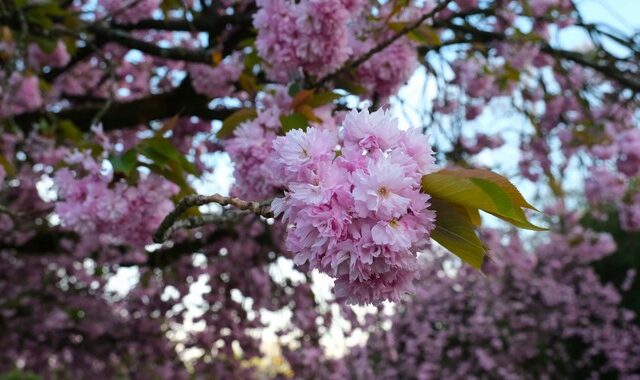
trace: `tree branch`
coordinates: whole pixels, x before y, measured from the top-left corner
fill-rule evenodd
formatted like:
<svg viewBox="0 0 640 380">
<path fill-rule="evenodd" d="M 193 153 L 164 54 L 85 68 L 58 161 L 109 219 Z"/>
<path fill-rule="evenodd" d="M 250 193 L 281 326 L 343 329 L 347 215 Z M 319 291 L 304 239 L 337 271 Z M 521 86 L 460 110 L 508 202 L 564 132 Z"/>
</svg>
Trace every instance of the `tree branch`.
<svg viewBox="0 0 640 380">
<path fill-rule="evenodd" d="M 583 66 L 588 67 L 619 83 L 621 85 L 632 90 L 636 93 L 640 93 L 640 83 L 627 77 L 622 71 L 618 70 L 611 64 L 602 64 L 588 59 L 582 54 L 554 47 L 548 44 L 540 44 L 540 50 L 554 57 L 572 61 Z M 468 25 L 449 24 L 445 26 L 452 30 L 471 35 L 468 42 L 480 42 L 501 41 L 509 43 L 519 43 L 519 41 L 509 40 L 504 34 L 500 33 L 485 31 L 478 29 Z"/>
<path fill-rule="evenodd" d="M 182 229 L 191 229 L 203 226 L 209 224 L 223 225 L 235 221 L 239 215 L 238 213 L 223 213 L 221 214 L 206 214 L 194 216 L 184 219 L 177 220 L 168 227 L 163 233 L 161 237 L 162 242 L 166 241 L 175 232 Z"/>
<path fill-rule="evenodd" d="M 168 92 L 151 95 L 147 97 L 126 102 L 114 102 L 100 119 L 105 131 L 140 125 L 153 120 L 163 119 L 177 115 L 188 115 L 210 120 L 222 120 L 232 113 L 234 109 L 210 109 L 208 105 L 211 100 L 207 97 L 196 93 L 193 89 L 188 78 L 181 85 Z M 33 124 L 43 119 L 56 120 L 68 120 L 72 122 L 83 131 L 89 131 L 94 117 L 103 109 L 103 105 L 96 105 L 62 110 L 55 113 L 40 111 L 26 113 L 14 116 L 13 121 L 25 132 L 29 132 L 32 128 Z M 10 120 L 0 120 L 0 125 L 4 122 L 10 123 Z"/>
<path fill-rule="evenodd" d="M 251 21 L 250 15 L 245 14 L 233 15 L 210 15 L 197 17 L 192 20 L 178 19 L 163 19 L 165 20 L 152 19 L 142 20 L 132 24 L 112 23 L 113 27 L 122 30 L 155 30 L 178 31 L 185 31 L 189 32 L 193 31 L 206 32 L 214 34 L 222 33 L 229 24 L 245 24 Z"/>
<path fill-rule="evenodd" d="M 177 229 L 174 225 L 178 224 L 183 227 L 187 227 L 198 223 L 194 221 L 188 221 L 184 222 L 177 219 L 191 207 L 199 206 L 211 203 L 216 203 L 222 206 L 230 205 L 235 207 L 240 210 L 251 212 L 267 218 L 274 217 L 270 209 L 269 203 L 251 202 L 243 200 L 238 198 L 223 196 L 219 194 L 211 195 L 193 195 L 187 196 L 180 201 L 172 212 L 167 215 L 153 235 L 153 241 L 157 243 L 162 243 L 167 240 L 171 233 Z"/>
<path fill-rule="evenodd" d="M 87 29 L 95 35 L 98 43 L 106 41 L 110 42 L 114 42 L 131 49 L 135 49 L 147 54 L 166 59 L 176 60 L 199 63 L 212 64 L 212 57 L 213 51 L 204 49 L 193 49 L 177 47 L 164 48 L 152 43 L 141 40 L 134 37 L 130 34 L 122 30 L 114 29 L 99 25 L 90 25 Z"/>
</svg>

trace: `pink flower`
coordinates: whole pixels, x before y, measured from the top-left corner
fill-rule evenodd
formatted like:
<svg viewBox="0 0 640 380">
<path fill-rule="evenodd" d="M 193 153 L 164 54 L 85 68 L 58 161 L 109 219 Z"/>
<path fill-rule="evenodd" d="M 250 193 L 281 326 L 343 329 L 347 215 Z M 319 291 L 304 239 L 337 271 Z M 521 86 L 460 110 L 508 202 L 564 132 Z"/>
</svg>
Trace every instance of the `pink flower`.
<svg viewBox="0 0 640 380">
<path fill-rule="evenodd" d="M 367 172 L 360 170 L 356 171 L 353 175 L 353 182 L 354 186 L 353 193 L 357 213 L 361 216 L 366 216 L 372 211 L 377 217 L 387 220 L 398 217 L 406 212 L 411 200 L 404 194 L 411 190 L 415 183 L 412 179 L 404 176 L 404 172 L 401 167 L 392 163 L 387 159 L 381 159 L 376 162 L 370 162 Z"/>
<path fill-rule="evenodd" d="M 409 80 L 411 76 L 416 70 L 418 63 L 415 47 L 407 38 L 401 38 L 392 44 L 374 55 L 358 67 L 355 78 L 367 91 L 369 96 L 385 101 L 389 97 L 397 93 L 400 87 Z M 367 40 L 362 42 L 354 38 L 352 44 L 356 52 L 355 56 L 358 56 L 368 51 L 378 43 L 374 40 Z"/>
<path fill-rule="evenodd" d="M 273 172 L 283 173 L 285 196 L 274 200 L 271 206 L 273 212 L 288 224 L 286 247 L 295 253 L 294 262 L 326 273 L 336 278 L 336 297 L 356 303 L 378 303 L 386 299 L 397 300 L 412 289 L 412 281 L 416 274 L 416 250 L 428 243 L 429 234 L 434 225 L 435 213 L 429 209 L 429 196 L 420 192 L 420 177 L 432 169 L 433 161 L 431 148 L 417 131 L 401 131 L 389 114 L 379 111 L 372 114 L 363 111 L 348 114 L 343 124 L 343 141 L 338 139 L 339 131 L 310 128 L 306 131 L 294 130 L 275 140 L 273 145 L 276 157 L 273 161 Z M 342 153 L 336 157 L 334 150 L 339 143 Z"/>
<path fill-rule="evenodd" d="M 300 70 L 317 77 L 321 77 L 340 67 L 349 57 L 352 51 L 348 44 L 349 31 L 347 25 L 352 16 L 351 12 L 357 11 L 359 1 L 321 0 L 309 0 L 298 2 L 283 0 L 259 0 L 257 4 L 259 8 L 254 17 L 254 25 L 258 31 L 256 46 L 260 55 L 266 62 L 268 75 L 279 82 L 286 82 Z"/>
<path fill-rule="evenodd" d="M 621 226 L 624 231 L 635 232 L 640 231 L 640 193 L 634 195 L 629 203 L 625 202 L 621 203 L 619 211 L 619 217 Z"/>
<path fill-rule="evenodd" d="M 40 49 L 40 47 L 36 44 L 31 44 L 28 49 L 29 64 L 37 68 L 48 66 L 56 68 L 65 66 L 70 60 L 70 56 L 63 41 L 62 40 L 58 40 L 54 49 L 50 52 L 46 52 Z"/>
<path fill-rule="evenodd" d="M 630 177 L 637 176 L 640 172 L 640 129 L 632 129 L 622 133 L 618 136 L 616 141 L 618 148 L 619 156 L 617 162 L 617 167 L 621 172 Z"/>
<path fill-rule="evenodd" d="M 35 110 L 43 106 L 43 100 L 40 91 L 38 77 L 34 76 L 23 76 L 16 72 L 11 75 L 7 88 L 5 89 L 0 88 L 0 117 L 5 117 L 11 115 L 15 115 Z M 3 76 L 0 72 L 0 78 Z"/>
<path fill-rule="evenodd" d="M 83 155 L 84 169 L 74 172 L 67 168 L 60 169 L 55 173 L 54 181 L 58 194 L 54 212 L 60 217 L 63 225 L 79 233 L 103 235 L 115 240 L 140 248 L 151 242 L 151 236 L 166 214 L 174 208 L 170 197 L 178 192 L 177 186 L 154 175 L 141 175 L 136 186 L 119 181 L 114 181 L 110 173 L 104 173 L 101 167 L 88 155 Z M 78 158 L 72 157 L 70 164 Z M 79 174 L 85 171 L 85 175 Z"/>
<path fill-rule="evenodd" d="M 226 59 L 217 66 L 212 66 L 204 64 L 189 64 L 188 71 L 191 78 L 191 82 L 196 92 L 213 98 L 217 98 L 231 95 L 235 88 L 234 83 L 239 77 L 242 72 L 243 66 L 242 56 L 237 53 Z"/>
<path fill-rule="evenodd" d="M 298 129 L 290 131 L 286 137 L 277 137 L 273 143 L 273 147 L 278 153 L 274 163 L 284 169 L 285 178 L 297 179 L 309 176 L 311 170 L 317 162 L 330 161 L 335 157 L 335 151 L 338 141 L 336 133 L 328 130 L 322 130 L 318 128 L 308 128 L 306 132 Z"/>
<path fill-rule="evenodd" d="M 379 150 L 384 151 L 396 147 L 399 141 L 402 132 L 398 129 L 397 120 L 389 118 L 384 112 L 378 111 L 370 114 L 367 112 L 360 113 L 353 111 L 345 115 L 344 124 L 344 136 L 345 144 L 355 145 L 360 148 L 358 154 L 364 150 L 369 151 L 374 151 Z"/>
</svg>

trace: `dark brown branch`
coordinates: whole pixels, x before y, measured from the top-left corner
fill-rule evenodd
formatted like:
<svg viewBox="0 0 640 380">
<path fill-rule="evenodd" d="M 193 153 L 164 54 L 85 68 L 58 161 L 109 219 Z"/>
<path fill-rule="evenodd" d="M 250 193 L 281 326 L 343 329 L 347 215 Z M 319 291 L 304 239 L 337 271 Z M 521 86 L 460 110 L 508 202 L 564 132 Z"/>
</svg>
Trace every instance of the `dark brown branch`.
<svg viewBox="0 0 640 380">
<path fill-rule="evenodd" d="M 238 15 L 210 15 L 197 17 L 193 20 L 177 19 L 166 19 L 162 20 L 154 19 L 141 20 L 133 24 L 120 24 L 112 23 L 114 28 L 125 30 L 154 30 L 177 31 L 185 31 L 189 32 L 193 31 L 206 32 L 216 34 L 221 33 L 229 24 L 248 24 L 251 20 L 251 16 L 244 14 Z"/>
<path fill-rule="evenodd" d="M 170 236 L 175 232 L 182 229 L 192 229 L 203 226 L 208 224 L 223 225 L 230 223 L 236 220 L 239 215 L 238 213 L 223 213 L 219 214 L 204 214 L 178 220 L 166 229 L 161 237 L 163 242 L 169 239 Z"/>
<path fill-rule="evenodd" d="M 604 64 L 590 60 L 583 54 L 553 47 L 548 44 L 541 44 L 541 51 L 558 58 L 572 61 L 583 66 L 588 67 L 619 83 L 621 85 L 632 90 L 636 93 L 640 93 L 640 83 L 628 77 L 622 72 L 618 70 L 611 64 Z M 445 26 L 455 31 L 469 35 L 469 42 L 482 42 L 501 41 L 511 43 L 520 43 L 517 41 L 509 40 L 504 34 L 500 33 L 485 31 L 466 25 L 449 24 Z"/>
<path fill-rule="evenodd" d="M 624 73 L 618 70 L 612 65 L 603 65 L 588 59 L 582 54 L 561 49 L 554 48 L 549 45 L 545 45 L 540 48 L 541 50 L 546 53 L 554 56 L 572 61 L 583 66 L 588 67 L 604 75 L 604 76 L 616 81 L 622 86 L 632 90 L 636 93 L 640 93 L 640 83 L 625 76 Z"/>
<path fill-rule="evenodd" d="M 234 230 L 230 228 L 222 227 L 211 233 L 207 234 L 205 238 L 194 240 L 188 240 L 176 243 L 170 246 L 166 246 L 152 252 L 147 252 L 147 260 L 146 265 L 152 267 L 163 268 L 175 262 L 185 255 L 193 254 L 202 248 L 210 245 L 224 238 L 237 239 L 239 234 Z M 138 263 L 129 263 L 123 262 L 119 266 L 136 266 L 141 265 Z"/>
<path fill-rule="evenodd" d="M 126 102 L 114 102 L 102 116 L 101 120 L 104 130 L 112 130 L 135 126 L 155 120 L 171 117 L 177 115 L 188 115 L 210 120 L 220 120 L 225 118 L 234 111 L 227 109 L 210 109 L 208 105 L 210 101 L 208 97 L 195 93 L 187 78 L 180 86 L 166 93 L 156 94 L 140 99 Z M 95 116 L 102 109 L 102 104 L 69 109 L 54 113 L 39 111 L 16 115 L 13 120 L 25 133 L 32 129 L 33 124 L 43 119 L 58 120 L 69 120 L 82 130 L 88 131 Z M 0 125 L 4 122 L 0 119 Z"/>
<path fill-rule="evenodd" d="M 377 53 L 382 51 L 403 36 L 418 28 L 422 23 L 429 19 L 434 17 L 438 13 L 446 8 L 453 0 L 444 0 L 438 4 L 429 12 L 428 12 L 411 24 L 407 25 L 387 39 L 374 47 L 354 60 L 348 62 L 339 69 L 330 74 L 327 75 L 311 85 L 311 87 L 317 88 L 327 83 L 342 74 L 350 71 L 356 68 L 368 60 Z"/>
<path fill-rule="evenodd" d="M 178 220 L 189 208 L 212 203 L 216 203 L 222 206 L 230 205 L 240 210 L 251 212 L 264 217 L 273 217 L 270 207 L 268 203 L 252 202 L 246 201 L 238 198 L 223 196 L 219 194 L 211 195 L 193 195 L 187 196 L 180 201 L 172 212 L 168 214 L 162 222 L 153 236 L 153 241 L 157 243 L 162 243 L 168 239 L 170 232 L 175 230 L 174 225 L 177 223 L 182 225 L 182 221 Z"/>
<path fill-rule="evenodd" d="M 114 42 L 131 49 L 135 49 L 147 54 L 162 58 L 174 60 L 210 64 L 212 63 L 212 51 L 201 49 L 194 49 L 177 47 L 165 48 L 159 46 L 154 43 L 147 42 L 134 37 L 130 34 L 122 30 L 112 29 L 105 26 L 96 25 L 92 25 L 87 28 L 90 32 L 94 33 L 98 42 L 105 41 Z"/>
</svg>

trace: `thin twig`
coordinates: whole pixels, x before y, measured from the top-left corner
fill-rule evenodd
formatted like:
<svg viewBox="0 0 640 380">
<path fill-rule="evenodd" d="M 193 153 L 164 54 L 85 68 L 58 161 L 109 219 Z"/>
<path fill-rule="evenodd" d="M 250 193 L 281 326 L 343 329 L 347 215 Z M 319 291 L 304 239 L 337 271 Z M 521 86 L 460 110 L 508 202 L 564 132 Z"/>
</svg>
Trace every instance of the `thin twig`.
<svg viewBox="0 0 640 380">
<path fill-rule="evenodd" d="M 194 216 L 185 219 L 181 219 L 176 221 L 164 231 L 160 237 L 163 242 L 169 239 L 170 236 L 176 231 L 183 229 L 191 229 L 203 226 L 209 224 L 217 224 L 215 225 L 225 224 L 231 222 L 237 218 L 239 214 L 237 213 L 223 213 L 221 214 L 206 214 Z"/>
<path fill-rule="evenodd" d="M 270 209 L 269 203 L 251 202 L 233 197 L 229 197 L 218 194 L 208 195 L 191 195 L 187 196 L 180 201 L 172 212 L 168 214 L 162 222 L 153 236 L 154 242 L 159 243 L 165 242 L 170 234 L 166 232 L 170 229 L 175 230 L 174 225 L 180 216 L 190 208 L 212 203 L 216 203 L 222 206 L 233 206 L 237 209 L 254 213 L 267 218 L 274 217 Z M 184 222 L 187 224 L 195 222 Z"/>
<path fill-rule="evenodd" d="M 360 56 L 354 60 L 347 63 L 337 70 L 332 73 L 327 75 L 311 85 L 312 88 L 317 88 L 332 80 L 343 73 L 356 68 L 368 60 L 375 54 L 382 51 L 403 36 L 409 33 L 420 26 L 425 21 L 433 17 L 438 13 L 446 8 L 453 0 L 445 0 L 438 4 L 429 12 L 425 14 L 413 23 L 406 26 L 381 43 Z"/>
</svg>

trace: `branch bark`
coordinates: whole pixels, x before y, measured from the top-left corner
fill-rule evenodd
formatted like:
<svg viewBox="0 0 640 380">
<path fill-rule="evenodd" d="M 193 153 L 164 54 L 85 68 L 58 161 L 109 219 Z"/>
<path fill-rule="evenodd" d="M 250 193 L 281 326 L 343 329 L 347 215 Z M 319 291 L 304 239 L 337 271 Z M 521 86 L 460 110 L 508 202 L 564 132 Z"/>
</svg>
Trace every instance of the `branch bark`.
<svg viewBox="0 0 640 380">
<path fill-rule="evenodd" d="M 207 97 L 196 93 L 193 89 L 188 78 L 181 85 L 170 91 L 127 102 L 114 102 L 101 117 L 101 122 L 105 131 L 137 126 L 153 120 L 163 119 L 177 115 L 188 115 L 210 120 L 222 120 L 232 113 L 234 109 L 210 109 L 208 105 L 211 100 Z M 84 131 L 90 130 L 91 123 L 97 113 L 102 110 L 103 104 L 68 109 L 57 112 L 51 112 L 39 111 L 21 114 L 14 117 L 13 121 L 25 132 L 29 132 L 35 123 L 42 119 L 55 120 L 68 120 L 72 122 L 80 129 Z M 0 120 L 0 124 L 11 122 L 8 120 L 4 121 Z"/>
<path fill-rule="evenodd" d="M 193 195 L 187 196 L 180 201 L 172 212 L 168 214 L 162 222 L 153 236 L 154 243 L 163 243 L 169 238 L 171 233 L 177 229 L 190 226 L 195 225 L 194 221 L 187 220 L 185 221 L 178 220 L 180 216 L 190 208 L 211 203 L 216 203 L 222 206 L 230 205 L 240 210 L 247 211 L 268 218 L 273 217 L 270 207 L 268 203 L 252 202 L 246 201 L 238 198 L 223 196 L 219 194 L 211 195 Z"/>
<path fill-rule="evenodd" d="M 154 30 L 177 31 L 193 31 L 206 32 L 216 34 L 221 33 L 229 24 L 245 24 L 251 21 L 250 15 L 244 14 L 238 15 L 215 15 L 199 16 L 192 20 L 178 19 L 166 19 L 162 20 L 152 19 L 142 20 L 136 23 L 128 24 L 116 23 L 112 23 L 113 27 L 122 30 Z"/>
<path fill-rule="evenodd" d="M 640 93 L 640 82 L 627 77 L 623 72 L 617 69 L 611 64 L 598 62 L 588 59 L 585 55 L 575 52 L 557 48 L 545 43 L 540 45 L 540 50 L 554 57 L 571 61 L 583 66 L 593 69 L 606 77 L 617 82 L 623 87 L 631 89 L 636 93 Z M 509 43 L 518 43 L 518 41 L 509 40 L 504 34 L 500 33 L 485 31 L 467 25 L 447 24 L 442 26 L 461 33 L 468 34 L 470 37 L 468 42 L 482 42 L 501 41 Z"/>
<path fill-rule="evenodd" d="M 114 42 L 131 49 L 135 49 L 147 54 L 166 59 L 208 64 L 212 64 L 212 58 L 213 50 L 201 49 L 194 49 L 178 47 L 164 48 L 152 43 L 141 40 L 134 37 L 130 34 L 122 30 L 109 28 L 105 26 L 97 25 L 91 25 L 87 27 L 90 32 L 94 33 L 97 39 L 98 43 L 106 41 Z"/>
</svg>

